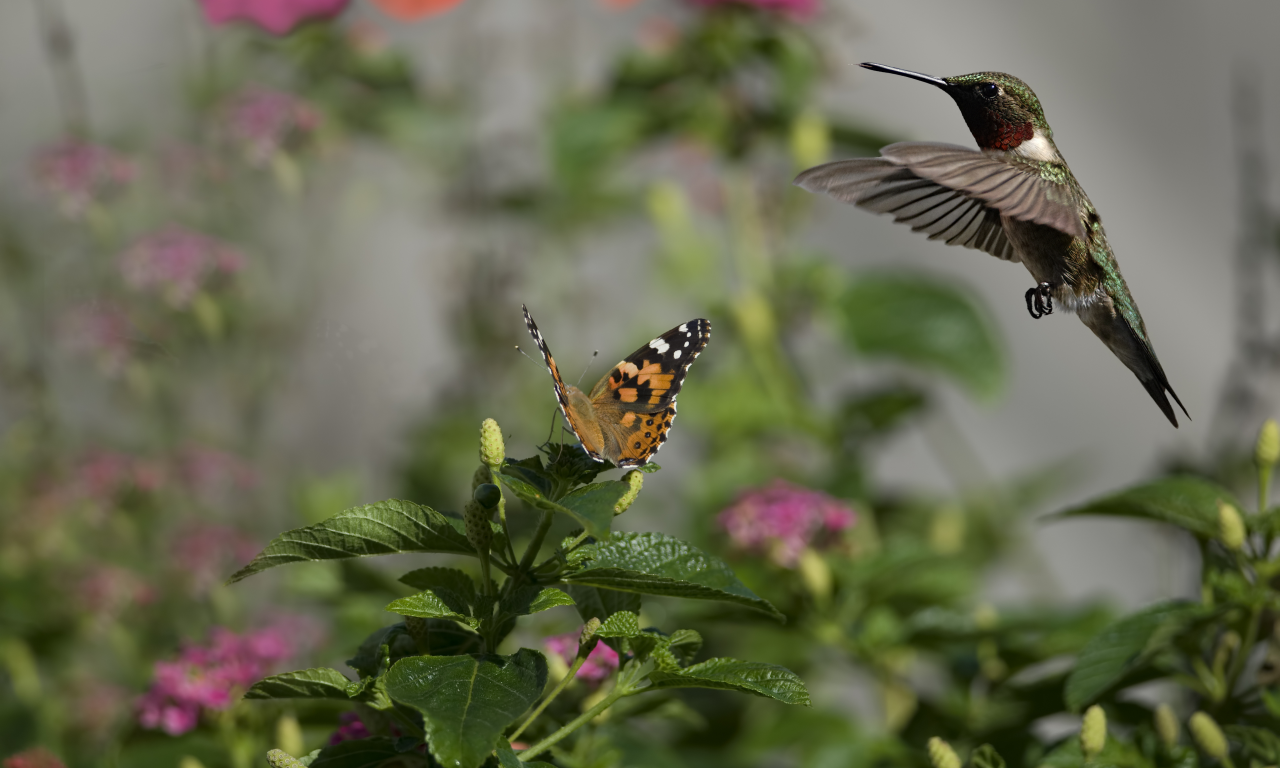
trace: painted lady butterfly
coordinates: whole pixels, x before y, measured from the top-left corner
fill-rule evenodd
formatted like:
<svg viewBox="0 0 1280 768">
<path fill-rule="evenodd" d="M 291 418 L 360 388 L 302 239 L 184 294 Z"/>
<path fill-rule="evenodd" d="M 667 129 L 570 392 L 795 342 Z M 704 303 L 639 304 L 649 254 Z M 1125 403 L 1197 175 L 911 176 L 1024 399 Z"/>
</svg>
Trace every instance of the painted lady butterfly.
<svg viewBox="0 0 1280 768">
<path fill-rule="evenodd" d="M 615 366 L 586 394 L 576 387 L 564 383 L 545 340 L 525 307 L 524 316 L 528 329 L 538 346 L 554 381 L 555 392 L 563 414 L 589 456 L 599 462 L 607 460 L 620 468 L 638 467 L 647 463 L 664 442 L 676 414 L 676 399 L 689 367 L 710 340 L 711 323 L 704 319 L 691 320 L 674 328 L 643 346 Z"/>
</svg>

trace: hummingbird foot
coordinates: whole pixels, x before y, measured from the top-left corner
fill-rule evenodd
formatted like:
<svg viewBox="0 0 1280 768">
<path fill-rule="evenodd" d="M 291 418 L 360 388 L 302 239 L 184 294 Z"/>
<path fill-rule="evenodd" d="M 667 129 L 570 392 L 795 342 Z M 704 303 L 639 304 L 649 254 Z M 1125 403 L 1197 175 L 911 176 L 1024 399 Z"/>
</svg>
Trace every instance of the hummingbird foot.
<svg viewBox="0 0 1280 768">
<path fill-rule="evenodd" d="M 1053 284 L 1046 282 L 1042 282 L 1028 290 L 1025 295 L 1028 310 L 1032 318 L 1036 319 L 1053 313 L 1052 290 Z"/>
</svg>

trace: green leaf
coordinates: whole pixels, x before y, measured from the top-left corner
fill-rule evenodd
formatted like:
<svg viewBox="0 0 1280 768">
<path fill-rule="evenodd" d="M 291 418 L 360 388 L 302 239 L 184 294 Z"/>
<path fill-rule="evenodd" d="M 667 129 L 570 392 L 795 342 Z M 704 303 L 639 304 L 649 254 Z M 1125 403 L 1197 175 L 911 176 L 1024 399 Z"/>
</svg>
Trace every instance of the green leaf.
<svg viewBox="0 0 1280 768">
<path fill-rule="evenodd" d="M 408 552 L 425 552 L 475 555 L 467 540 L 460 521 L 454 521 L 429 508 L 407 501 L 393 499 L 347 510 L 319 524 L 289 531 L 277 537 L 246 566 L 231 576 L 230 584 L 272 567 L 294 562 L 341 559 Z"/>
<path fill-rule="evenodd" d="M 389 761 L 402 761 L 408 758 L 416 763 L 421 756 L 411 753 L 404 753 L 398 750 L 394 740 L 389 737 L 374 737 L 370 738 L 344 741 L 334 745 L 323 747 L 308 768 L 373 768 Z M 421 760 L 421 764 L 425 764 L 425 760 Z"/>
<path fill-rule="evenodd" d="M 560 499 L 559 503 L 569 510 L 579 522 L 590 520 L 592 525 L 582 523 L 589 534 L 598 539 L 608 538 L 614 515 L 614 508 L 629 489 L 628 484 L 617 481 L 606 481 L 577 488 Z M 603 536 L 595 534 L 592 526 L 597 530 L 603 532 Z"/>
<path fill-rule="evenodd" d="M 860 275 L 852 281 L 840 302 L 841 318 L 846 339 L 853 348 L 865 355 L 892 358 L 949 375 L 978 397 L 989 398 L 999 393 L 1005 372 L 1005 363 L 1000 342 L 992 324 L 973 297 L 953 284 L 915 274 L 881 272 Z"/>
<path fill-rule="evenodd" d="M 469 605 L 474 604 L 477 588 L 475 581 L 467 574 L 459 569 L 440 567 L 428 567 L 412 571 L 399 578 L 400 582 L 420 591 L 431 590 L 445 590 L 459 596 Z"/>
<path fill-rule="evenodd" d="M 435 656 L 452 656 L 477 653 L 483 650 L 484 642 L 482 637 L 468 627 L 451 620 L 439 619 L 421 619 L 413 618 L 405 623 L 414 625 L 410 627 L 418 653 Z"/>
<path fill-rule="evenodd" d="M 525 762 L 521 762 L 516 754 L 509 744 L 504 739 L 500 742 L 496 752 L 499 768 L 556 768 L 552 764 L 540 761 Z"/>
<path fill-rule="evenodd" d="M 970 768 L 1006 768 L 1006 763 L 991 744 L 983 744 L 976 749 L 971 753 L 969 762 Z"/>
<path fill-rule="evenodd" d="M 599 544 L 594 559 L 582 570 L 565 575 L 563 582 L 645 594 L 731 602 L 765 613 L 779 621 L 785 621 L 785 617 L 771 605 L 742 584 L 724 562 L 703 552 L 689 543 L 658 533 L 620 533 Z"/>
<path fill-rule="evenodd" d="M 1224 730 L 1227 736 L 1232 740 L 1240 744 L 1244 752 L 1250 757 L 1267 764 L 1275 764 L 1280 761 L 1280 735 L 1271 729 L 1244 725 L 1226 725 Z"/>
<path fill-rule="evenodd" d="M 613 516 L 612 507 L 625 491 L 626 485 L 616 481 L 588 486 L 580 491 L 601 487 L 620 486 L 625 490 L 613 497 L 613 501 L 607 505 L 608 516 L 603 515 L 603 503 L 611 495 L 604 491 L 598 491 L 580 496 L 574 500 L 575 507 L 566 506 L 550 500 L 547 493 L 522 479 L 505 474 L 506 466 L 503 473 L 500 477 L 503 483 L 522 500 L 538 509 L 564 515 L 581 525 L 588 534 L 599 539 L 608 538 Z M 561 500 L 566 502 L 577 495 L 577 491 L 566 496 Z"/>
<path fill-rule="evenodd" d="M 660 670 L 653 671 L 650 675 L 653 689 L 692 687 L 731 690 L 772 698 L 787 704 L 810 705 L 809 694 L 804 684 L 796 674 L 783 667 L 757 662 L 751 662 L 728 658 L 714 658 L 674 673 Z"/>
<path fill-rule="evenodd" d="M 363 677 L 372 677 L 382 674 L 389 666 L 393 656 L 404 655 L 404 651 L 412 652 L 413 640 L 408 634 L 404 623 L 399 623 L 378 629 L 365 639 L 358 648 L 356 655 L 345 662 Z"/>
<path fill-rule="evenodd" d="M 509 657 L 493 655 L 406 658 L 396 663 L 386 675 L 386 689 L 393 700 L 418 710 L 423 716 L 430 752 L 441 764 L 455 768 L 478 768 L 495 748 L 496 741 L 504 729 L 531 706 L 542 693 L 548 672 L 543 655 L 527 648 Z"/>
<path fill-rule="evenodd" d="M 352 681 L 339 671 L 331 668 L 313 668 L 274 675 L 257 682 L 245 693 L 244 698 L 254 699 L 312 698 L 349 700 L 347 690 Z"/>
<path fill-rule="evenodd" d="M 1215 538 L 1218 533 L 1218 502 L 1223 501 L 1240 506 L 1232 493 L 1217 484 L 1199 477 L 1180 476 L 1161 479 L 1134 487 L 1050 516 L 1056 518 L 1095 515 L 1140 518 L 1171 524 L 1184 529 L 1201 539 Z"/>
<path fill-rule="evenodd" d="M 1106 627 L 1083 648 L 1073 669 L 1066 680 L 1064 696 L 1067 708 L 1073 712 L 1078 712 L 1118 684 L 1170 640 L 1172 635 L 1187 622 L 1201 615 L 1204 610 L 1199 604 L 1183 601 L 1163 601 L 1119 619 Z"/>
<path fill-rule="evenodd" d="M 385 610 L 402 616 L 429 619 L 448 619 L 456 621 L 467 622 L 470 616 L 469 606 L 448 603 L 432 591 L 425 591 L 420 593 L 396 600 L 386 606 Z M 446 591 L 445 595 L 452 595 Z"/>
<path fill-rule="evenodd" d="M 638 620 L 638 615 L 630 612 L 617 612 L 604 621 L 597 632 L 597 636 L 607 638 L 631 638 L 639 636 L 641 632 Z"/>
<path fill-rule="evenodd" d="M 580 616 L 585 621 L 596 617 L 603 621 L 619 611 L 626 611 L 638 614 L 642 606 L 642 598 L 638 593 L 626 592 L 574 584 L 567 584 L 566 589 L 575 602 Z"/>
<path fill-rule="evenodd" d="M 526 586 L 517 590 L 509 597 L 503 600 L 501 606 L 505 611 L 517 615 L 524 615 L 536 613 L 560 606 L 575 606 L 574 598 L 557 588 L 540 588 L 536 586 Z"/>
</svg>

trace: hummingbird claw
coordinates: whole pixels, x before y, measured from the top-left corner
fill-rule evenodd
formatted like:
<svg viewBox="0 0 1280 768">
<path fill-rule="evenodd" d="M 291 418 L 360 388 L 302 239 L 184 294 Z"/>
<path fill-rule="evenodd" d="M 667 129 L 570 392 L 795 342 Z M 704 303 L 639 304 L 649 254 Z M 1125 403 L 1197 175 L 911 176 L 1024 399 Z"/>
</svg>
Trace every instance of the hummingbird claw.
<svg viewBox="0 0 1280 768">
<path fill-rule="evenodd" d="M 1052 283 L 1042 282 L 1028 290 L 1025 295 L 1028 310 L 1033 319 L 1038 319 L 1043 316 L 1053 314 L 1052 289 Z"/>
</svg>

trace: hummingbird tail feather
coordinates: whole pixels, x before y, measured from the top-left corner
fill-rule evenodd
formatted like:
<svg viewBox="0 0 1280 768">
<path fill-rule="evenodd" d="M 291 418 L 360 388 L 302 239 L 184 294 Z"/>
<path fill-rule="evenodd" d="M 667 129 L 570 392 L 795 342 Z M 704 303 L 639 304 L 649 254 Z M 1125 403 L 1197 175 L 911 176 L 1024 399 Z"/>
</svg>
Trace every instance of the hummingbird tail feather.
<svg viewBox="0 0 1280 768">
<path fill-rule="evenodd" d="M 1166 394 L 1172 397 L 1189 421 L 1189 414 L 1177 395 L 1170 385 L 1159 361 L 1149 344 L 1142 342 L 1132 328 L 1129 329 L 1131 336 L 1142 353 L 1142 372 L 1134 371 L 1149 394 L 1175 428 L 1179 426 L 1172 406 Z"/>
</svg>

